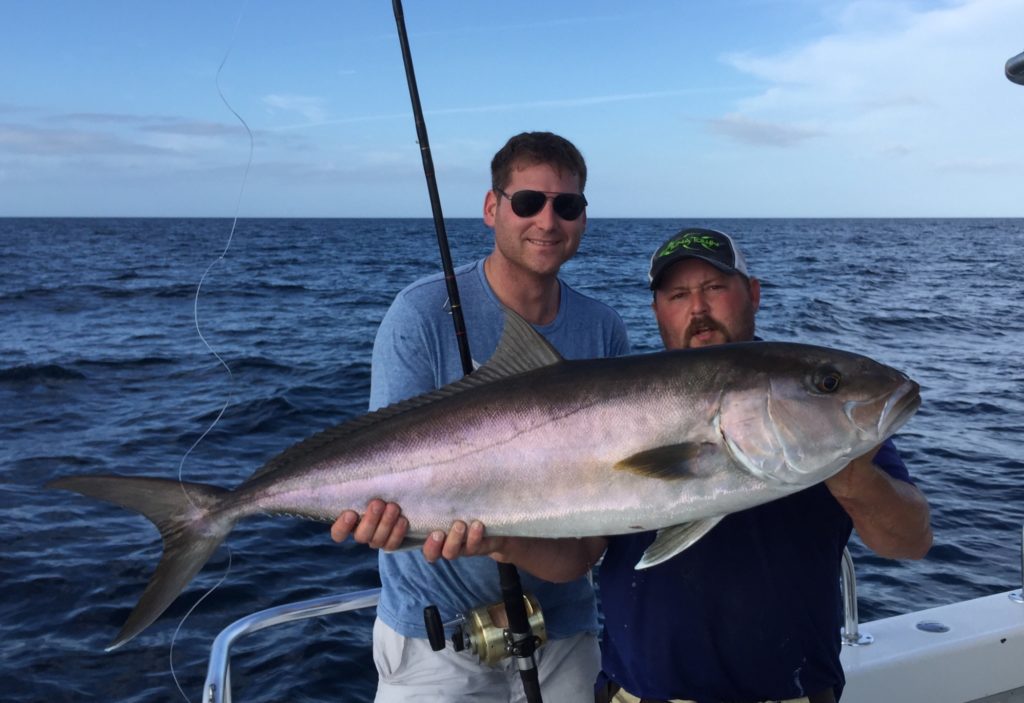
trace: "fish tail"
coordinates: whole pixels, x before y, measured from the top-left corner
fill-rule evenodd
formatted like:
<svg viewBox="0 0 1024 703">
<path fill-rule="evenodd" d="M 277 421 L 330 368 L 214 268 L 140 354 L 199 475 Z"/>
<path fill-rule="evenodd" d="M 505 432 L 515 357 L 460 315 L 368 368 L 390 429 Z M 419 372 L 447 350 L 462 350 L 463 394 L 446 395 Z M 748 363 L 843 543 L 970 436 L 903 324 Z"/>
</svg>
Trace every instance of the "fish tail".
<svg viewBox="0 0 1024 703">
<path fill-rule="evenodd" d="M 230 491 L 214 486 L 155 478 L 102 475 L 61 477 L 46 484 L 47 488 L 65 489 L 115 504 L 144 515 L 159 529 L 163 540 L 163 555 L 141 597 L 116 637 L 106 649 L 110 651 L 119 647 L 141 632 L 161 615 L 206 563 L 233 527 L 236 518 L 216 509 Z"/>
</svg>

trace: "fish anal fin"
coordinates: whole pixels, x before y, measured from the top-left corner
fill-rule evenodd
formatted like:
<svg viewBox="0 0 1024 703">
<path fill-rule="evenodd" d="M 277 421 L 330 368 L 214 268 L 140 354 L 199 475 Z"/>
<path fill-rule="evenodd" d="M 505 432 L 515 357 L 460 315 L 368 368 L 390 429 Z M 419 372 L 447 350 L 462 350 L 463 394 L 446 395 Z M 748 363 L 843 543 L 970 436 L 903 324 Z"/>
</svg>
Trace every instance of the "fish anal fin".
<svg viewBox="0 0 1024 703">
<path fill-rule="evenodd" d="M 717 445 L 710 443 L 683 443 L 664 445 L 636 453 L 616 463 L 614 468 L 631 472 L 645 477 L 667 479 L 684 479 L 703 475 L 702 464 L 721 451 Z"/>
<path fill-rule="evenodd" d="M 724 516 L 714 517 L 676 525 L 659 530 L 654 542 L 649 546 L 635 567 L 637 569 L 644 569 L 661 563 L 677 555 L 697 542 L 719 523 Z"/>
</svg>

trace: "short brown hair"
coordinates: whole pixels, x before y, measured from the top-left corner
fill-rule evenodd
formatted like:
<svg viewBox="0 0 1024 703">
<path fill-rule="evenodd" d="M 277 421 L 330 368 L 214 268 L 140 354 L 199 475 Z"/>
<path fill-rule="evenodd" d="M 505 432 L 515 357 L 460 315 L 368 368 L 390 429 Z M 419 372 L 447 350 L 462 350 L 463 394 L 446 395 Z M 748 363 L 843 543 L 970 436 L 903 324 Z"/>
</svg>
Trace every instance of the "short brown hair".
<svg viewBox="0 0 1024 703">
<path fill-rule="evenodd" d="M 561 136 L 548 132 L 524 132 L 511 137 L 508 141 L 494 156 L 491 163 L 492 189 L 498 190 L 506 187 L 511 179 L 513 168 L 520 164 L 532 165 L 545 164 L 550 165 L 560 172 L 567 172 L 578 176 L 581 194 L 585 186 L 587 171 L 583 156 L 573 144 Z"/>
</svg>

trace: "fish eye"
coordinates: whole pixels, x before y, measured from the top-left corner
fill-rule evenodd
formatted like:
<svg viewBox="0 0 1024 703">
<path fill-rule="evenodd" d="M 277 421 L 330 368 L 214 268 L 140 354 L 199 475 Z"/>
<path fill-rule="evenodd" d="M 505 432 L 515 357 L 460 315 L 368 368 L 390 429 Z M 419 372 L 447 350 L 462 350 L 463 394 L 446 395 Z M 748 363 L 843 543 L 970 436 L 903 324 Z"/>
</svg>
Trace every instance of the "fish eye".
<svg viewBox="0 0 1024 703">
<path fill-rule="evenodd" d="M 833 369 L 826 369 L 819 372 L 814 379 L 814 386 L 820 393 L 829 394 L 836 392 L 841 386 L 842 377 L 840 373 Z"/>
</svg>

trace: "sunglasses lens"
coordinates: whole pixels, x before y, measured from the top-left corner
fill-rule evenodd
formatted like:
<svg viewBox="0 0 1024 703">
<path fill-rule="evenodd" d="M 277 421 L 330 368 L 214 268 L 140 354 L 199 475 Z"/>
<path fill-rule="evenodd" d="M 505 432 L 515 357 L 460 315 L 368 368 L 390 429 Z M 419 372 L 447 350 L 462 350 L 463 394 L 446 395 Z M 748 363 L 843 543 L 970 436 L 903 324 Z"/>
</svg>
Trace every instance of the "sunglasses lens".
<svg viewBox="0 0 1024 703">
<path fill-rule="evenodd" d="M 530 217 L 536 214 L 542 210 L 546 202 L 546 196 L 543 192 L 531 190 L 521 190 L 516 192 L 511 196 L 510 200 L 513 212 L 520 217 Z"/>
<path fill-rule="evenodd" d="M 586 205 L 586 200 L 582 195 L 576 194 L 567 194 L 563 193 L 555 197 L 553 201 L 553 206 L 556 213 L 563 219 L 569 221 L 576 220 L 582 213 Z"/>
<path fill-rule="evenodd" d="M 543 209 L 548 198 L 544 192 L 532 190 L 520 190 L 508 196 L 514 213 L 520 217 L 532 217 Z M 587 204 L 586 198 L 582 194 L 562 193 L 553 198 L 553 207 L 556 214 L 561 218 L 568 221 L 576 220 L 582 213 Z"/>
</svg>

